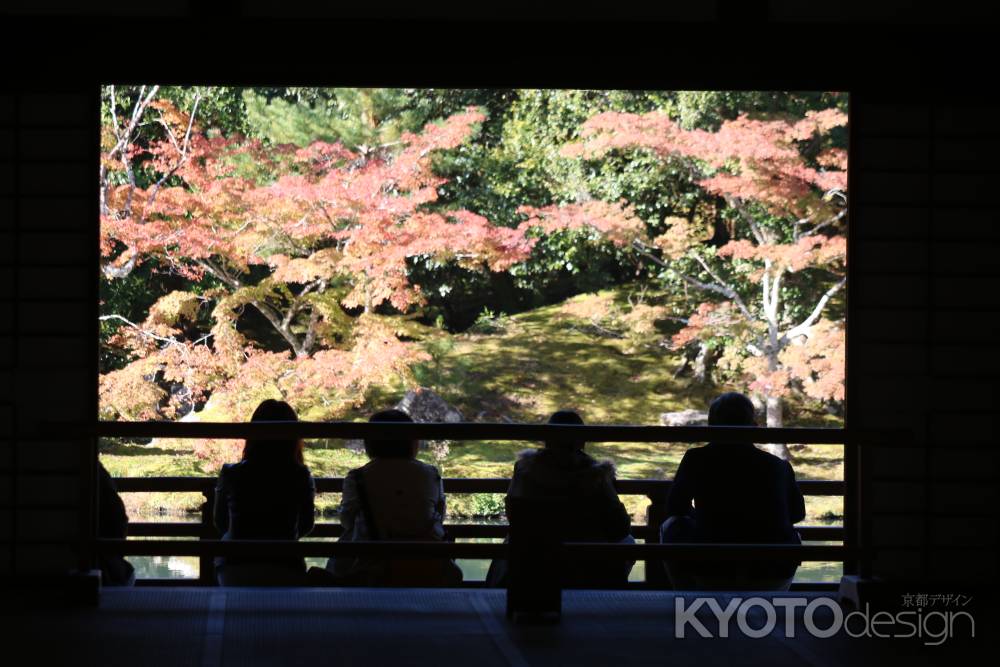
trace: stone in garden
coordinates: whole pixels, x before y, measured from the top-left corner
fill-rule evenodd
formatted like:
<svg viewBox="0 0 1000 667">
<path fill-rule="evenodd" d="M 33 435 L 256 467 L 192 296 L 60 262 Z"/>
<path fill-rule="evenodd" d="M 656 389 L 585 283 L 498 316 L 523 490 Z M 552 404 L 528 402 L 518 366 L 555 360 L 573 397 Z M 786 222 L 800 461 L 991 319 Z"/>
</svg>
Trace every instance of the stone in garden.
<svg viewBox="0 0 1000 667">
<path fill-rule="evenodd" d="M 708 413 L 704 411 L 700 411 L 692 409 L 686 409 L 681 411 L 661 413 L 660 418 L 661 424 L 667 426 L 704 426 L 708 424 Z"/>
<path fill-rule="evenodd" d="M 451 405 L 433 390 L 426 388 L 419 388 L 415 390 L 408 390 L 404 396 L 394 407 L 408 414 L 413 421 L 418 423 L 435 422 L 457 423 L 463 421 L 462 413 Z M 353 451 L 360 452 L 364 451 L 363 441 L 358 439 L 346 440 L 346 446 Z M 446 443 L 435 441 L 431 442 L 421 441 L 421 449 L 447 447 Z"/>
<path fill-rule="evenodd" d="M 396 408 L 408 414 L 414 422 L 422 423 L 427 422 L 439 422 L 454 423 L 463 421 L 463 416 L 456 408 L 452 406 L 433 390 L 426 388 L 419 388 L 415 390 L 407 391 L 403 398 L 396 404 Z"/>
</svg>

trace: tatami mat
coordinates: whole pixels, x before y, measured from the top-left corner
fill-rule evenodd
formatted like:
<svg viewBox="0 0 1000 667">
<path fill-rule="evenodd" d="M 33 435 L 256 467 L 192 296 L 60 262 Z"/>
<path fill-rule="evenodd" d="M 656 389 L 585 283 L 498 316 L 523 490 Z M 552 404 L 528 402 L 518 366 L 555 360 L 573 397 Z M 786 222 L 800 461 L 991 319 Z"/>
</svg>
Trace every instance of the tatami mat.
<svg viewBox="0 0 1000 667">
<path fill-rule="evenodd" d="M 706 639 L 689 630 L 687 639 L 674 638 L 675 594 L 664 592 L 566 591 L 562 622 L 548 626 L 511 625 L 504 617 L 505 592 L 488 590 L 286 589 L 190 589 L 105 589 L 99 608 L 26 612 L 4 621 L 20 657 L 10 665 L 113 665 L 227 667 L 258 665 L 415 665 L 491 667 L 495 665 L 696 665 L 700 667 L 868 664 L 941 664 L 954 660 L 954 647 L 927 648 L 913 641 L 852 639 L 841 635 L 827 639 L 812 638 L 800 631 L 795 639 L 785 638 L 782 626 L 761 640 L 738 636 Z M 718 631 L 707 608 L 697 615 L 712 633 Z M 764 616 L 751 614 L 750 625 L 760 627 Z M 717 596 L 724 608 L 730 596 Z M 820 613 L 816 618 L 820 626 L 828 623 Z"/>
</svg>

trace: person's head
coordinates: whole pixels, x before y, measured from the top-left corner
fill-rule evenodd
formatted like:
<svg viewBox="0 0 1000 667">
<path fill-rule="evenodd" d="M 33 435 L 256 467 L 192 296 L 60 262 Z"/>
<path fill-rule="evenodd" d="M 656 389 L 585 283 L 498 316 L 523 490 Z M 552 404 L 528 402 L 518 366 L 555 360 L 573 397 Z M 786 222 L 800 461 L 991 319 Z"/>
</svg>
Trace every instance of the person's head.
<svg viewBox="0 0 1000 667">
<path fill-rule="evenodd" d="M 259 460 L 295 462 L 299 464 L 304 464 L 303 453 L 303 443 L 301 439 L 292 438 L 288 439 L 248 439 L 245 443 L 242 459 L 246 461 Z M 260 403 L 251 417 L 251 422 L 293 422 L 298 421 L 295 411 L 287 402 L 271 399 L 267 399 Z"/>
<path fill-rule="evenodd" d="M 727 392 L 714 399 L 710 405 L 708 415 L 708 425 L 713 426 L 755 426 L 756 422 L 754 405 L 746 395 L 736 392 Z"/>
<path fill-rule="evenodd" d="M 365 451 L 371 459 L 381 458 L 414 458 L 418 450 L 418 441 L 414 439 L 370 439 L 365 439 Z M 390 409 L 377 412 L 369 418 L 369 422 L 386 422 L 409 423 L 413 422 L 409 415 L 399 409 Z"/>
<path fill-rule="evenodd" d="M 548 421 L 549 424 L 560 424 L 583 425 L 584 421 L 580 415 L 576 412 L 571 410 L 559 410 L 551 415 Z M 559 449 L 571 451 L 576 450 L 582 450 L 585 445 L 585 441 L 576 439 L 560 439 L 545 440 L 545 447 L 551 449 Z"/>
</svg>

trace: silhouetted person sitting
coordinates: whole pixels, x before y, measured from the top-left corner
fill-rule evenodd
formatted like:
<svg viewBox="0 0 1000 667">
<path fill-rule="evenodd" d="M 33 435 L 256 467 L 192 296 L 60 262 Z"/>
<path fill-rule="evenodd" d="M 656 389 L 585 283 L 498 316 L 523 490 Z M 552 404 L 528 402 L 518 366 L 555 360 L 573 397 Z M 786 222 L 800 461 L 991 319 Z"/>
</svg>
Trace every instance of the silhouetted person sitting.
<svg viewBox="0 0 1000 667">
<path fill-rule="evenodd" d="M 123 502 L 118 493 L 111 476 L 102 464 L 98 461 L 98 537 L 109 539 L 126 539 L 128 530 L 128 518 Z M 135 569 L 123 556 L 111 554 L 102 554 L 99 559 L 99 565 L 101 570 L 102 584 L 116 586 L 132 586 L 135 581 Z"/>
<path fill-rule="evenodd" d="M 303 444 L 301 439 L 247 440 L 240 463 L 224 465 L 217 483 L 214 510 L 215 525 L 225 540 L 296 540 L 310 533 L 314 525 L 315 482 L 303 459 Z M 305 561 L 300 557 L 283 558 L 232 557 L 215 559 L 219 584 L 227 586 L 292 586 L 305 584 Z M 260 404 L 250 419 L 254 422 L 297 421 L 297 415 L 288 403 L 269 399 Z"/>
<path fill-rule="evenodd" d="M 725 441 L 721 438 L 705 446 L 688 450 L 682 459 L 669 494 L 667 508 L 669 517 L 661 526 L 661 541 L 677 543 L 741 543 L 800 544 L 800 538 L 793 525 L 805 517 L 804 501 L 789 463 L 758 448 L 753 443 Z M 676 590 L 787 590 L 798 566 L 798 561 L 678 561 L 666 561 L 666 569 Z M 709 426 L 755 426 L 753 403 L 743 394 L 731 392 L 719 396 L 710 404 Z"/>
<path fill-rule="evenodd" d="M 547 529 L 556 532 L 557 542 L 635 542 L 630 533 L 631 520 L 615 489 L 615 469 L 610 461 L 599 462 L 584 452 L 585 441 L 570 439 L 554 439 L 545 441 L 545 448 L 522 451 L 516 462 L 506 500 L 507 514 L 513 532 L 515 521 L 530 520 L 544 511 L 548 520 L 555 522 Z M 579 560 L 565 563 L 562 568 L 563 587 L 590 587 L 619 586 L 626 583 L 634 561 Z M 487 577 L 487 585 L 500 586 L 505 585 L 507 564 L 503 561 L 494 561 Z M 547 423 L 583 425 L 583 419 L 575 411 L 561 410 L 551 415 Z M 520 518 L 512 511 L 517 504 L 525 514 Z M 537 504 L 539 512 L 532 512 L 532 503 Z"/>
<path fill-rule="evenodd" d="M 340 518 L 343 529 L 340 541 L 412 540 L 417 541 L 438 541 L 447 539 L 444 524 L 446 506 L 442 479 L 437 468 L 417 460 L 419 441 L 412 439 L 365 439 L 365 450 L 371 461 L 363 466 L 349 471 L 344 480 Z M 457 585 L 462 579 L 461 571 L 452 559 L 390 559 L 341 557 L 329 559 L 327 568 L 336 578 L 344 583 L 368 585 Z M 391 409 L 372 414 L 370 422 L 412 422 L 409 416 L 400 410 Z"/>
</svg>

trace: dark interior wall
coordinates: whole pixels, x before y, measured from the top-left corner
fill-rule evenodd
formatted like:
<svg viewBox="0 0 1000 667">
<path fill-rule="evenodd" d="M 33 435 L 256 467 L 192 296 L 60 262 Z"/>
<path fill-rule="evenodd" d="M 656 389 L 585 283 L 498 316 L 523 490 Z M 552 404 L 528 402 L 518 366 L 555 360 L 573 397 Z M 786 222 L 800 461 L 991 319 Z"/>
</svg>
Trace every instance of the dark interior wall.
<svg viewBox="0 0 1000 667">
<path fill-rule="evenodd" d="M 47 438 L 39 432 L 39 423 L 50 420 L 72 421 L 93 419 L 96 403 L 94 371 L 95 251 L 92 147 L 97 117 L 92 105 L 97 96 L 58 87 L 46 92 L 0 95 L 0 308 L 0 572 L 55 572 L 77 566 L 75 543 L 87 522 L 83 473 L 88 457 L 90 441 Z"/>
<path fill-rule="evenodd" d="M 875 573 L 893 577 L 923 576 L 947 581 L 996 580 L 997 508 L 997 335 L 1000 318 L 1000 278 L 995 260 L 1000 233 L 1000 207 L 995 200 L 998 109 L 975 68 L 990 61 L 989 40 L 967 28 L 940 35 L 927 29 L 829 25 L 830 15 L 806 17 L 781 12 L 785 3 L 765 3 L 774 23 L 632 24 L 617 30 L 605 26 L 509 24 L 499 31 L 481 24 L 339 23 L 299 20 L 302 4 L 291 3 L 285 22 L 245 23 L 217 18 L 220 1 L 183 19 L 67 17 L 52 3 L 57 19 L 21 18 L 0 21 L 0 54 L 11 67 L 0 95 L 0 576 L 64 572 L 79 565 L 90 518 L 85 472 L 92 463 L 92 444 L 86 439 L 53 438 L 43 432 L 43 421 L 87 421 L 96 414 L 96 87 L 101 80 L 444 85 L 501 85 L 795 88 L 852 89 L 852 214 L 848 413 L 849 427 L 908 427 L 911 440 L 864 450 L 861 473 L 863 507 L 876 548 Z M 165 5 L 164 15 L 189 12 L 186 2 Z M 103 6 L 111 15 L 129 11 L 110 1 Z"/>
<path fill-rule="evenodd" d="M 853 206 L 850 287 L 848 426 L 909 429 L 913 439 L 889 447 L 867 446 L 862 457 L 863 506 L 869 518 L 876 574 L 944 580 L 996 581 L 998 520 L 997 382 L 1000 371 L 997 346 L 1000 321 L 1000 272 L 997 260 L 1000 238 L 1000 212 L 993 194 L 1000 135 L 992 120 L 1000 110 L 995 104 L 966 97 L 955 91 L 858 95 L 852 100 L 854 143 L 850 161 Z"/>
</svg>

